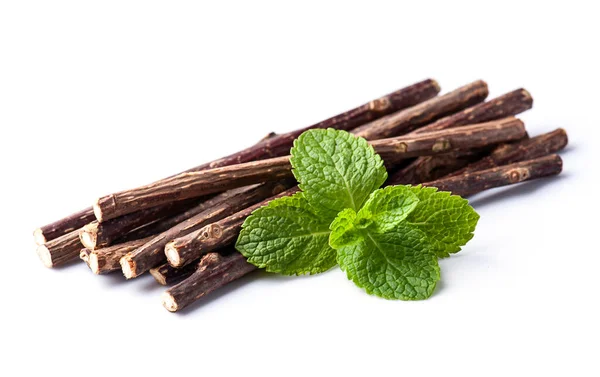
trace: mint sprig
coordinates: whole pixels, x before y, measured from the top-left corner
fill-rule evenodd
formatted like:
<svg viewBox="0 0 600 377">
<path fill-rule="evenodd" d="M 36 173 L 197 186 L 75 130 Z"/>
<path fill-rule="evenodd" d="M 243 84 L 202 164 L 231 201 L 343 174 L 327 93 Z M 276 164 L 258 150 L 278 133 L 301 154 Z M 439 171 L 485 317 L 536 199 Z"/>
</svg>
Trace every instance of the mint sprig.
<svg viewBox="0 0 600 377">
<path fill-rule="evenodd" d="M 421 186 L 391 186 L 379 189 L 388 176 L 383 162 L 366 140 L 338 130 L 308 130 L 296 140 L 291 151 L 293 171 L 302 191 L 290 197 L 279 198 L 256 210 L 244 223 L 235 247 L 253 264 L 268 271 L 288 275 L 314 274 L 323 272 L 338 264 L 351 280 L 371 294 L 389 299 L 418 300 L 430 297 L 440 277 L 438 259 L 457 252 L 472 238 L 479 216 L 464 198 Z"/>
</svg>

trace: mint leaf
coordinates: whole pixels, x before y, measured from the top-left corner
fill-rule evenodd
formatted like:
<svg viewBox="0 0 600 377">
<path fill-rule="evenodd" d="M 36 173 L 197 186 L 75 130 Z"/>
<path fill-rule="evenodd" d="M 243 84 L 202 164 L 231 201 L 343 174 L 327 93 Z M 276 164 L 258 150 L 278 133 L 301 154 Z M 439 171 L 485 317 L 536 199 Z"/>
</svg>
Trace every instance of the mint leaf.
<svg viewBox="0 0 600 377">
<path fill-rule="evenodd" d="M 354 211 L 348 210 L 340 213 L 331 225 L 330 245 L 336 249 L 338 254 L 337 260 L 341 268 L 356 285 L 365 289 L 367 293 L 388 299 L 415 300 L 425 299 L 431 296 L 440 277 L 440 273 L 436 255 L 427 245 L 427 236 L 418 229 L 407 226 L 403 223 L 398 224 L 393 231 L 378 233 L 375 226 L 367 227 L 362 229 L 356 226 L 357 217 Z"/>
<path fill-rule="evenodd" d="M 341 211 L 348 208 L 358 211 L 371 193 L 382 185 L 388 176 L 381 159 L 365 139 L 356 137 L 344 131 L 329 129 L 316 129 L 304 132 L 298 139 L 294 141 L 294 146 L 291 150 L 291 161 L 294 175 L 299 182 L 307 200 L 323 215 L 332 219 Z"/>
<path fill-rule="evenodd" d="M 381 233 L 392 230 L 402 222 L 419 205 L 419 199 L 410 187 L 404 186 L 388 186 L 388 187 L 374 191 L 357 214 L 358 220 L 366 223 L 367 219 L 373 222 L 377 228 L 376 231 Z"/>
<path fill-rule="evenodd" d="M 438 191 L 437 188 L 424 187 L 420 186 L 407 186 L 419 199 L 419 203 L 406 219 L 407 224 L 420 230 L 427 235 L 427 241 L 438 257 L 446 257 L 461 250 L 461 246 L 465 245 L 472 238 L 479 216 L 466 200 L 459 196 L 455 196 L 447 192 Z"/>
<path fill-rule="evenodd" d="M 236 244 L 237 250 L 247 257 L 249 262 L 268 271 L 288 275 L 313 274 L 323 272 L 336 265 L 336 252 L 328 245 L 329 233 L 329 224 L 331 220 L 315 214 L 315 210 L 307 201 L 302 193 L 298 193 L 292 196 L 280 198 L 272 201 L 266 206 L 256 210 L 245 220 Z"/>
</svg>

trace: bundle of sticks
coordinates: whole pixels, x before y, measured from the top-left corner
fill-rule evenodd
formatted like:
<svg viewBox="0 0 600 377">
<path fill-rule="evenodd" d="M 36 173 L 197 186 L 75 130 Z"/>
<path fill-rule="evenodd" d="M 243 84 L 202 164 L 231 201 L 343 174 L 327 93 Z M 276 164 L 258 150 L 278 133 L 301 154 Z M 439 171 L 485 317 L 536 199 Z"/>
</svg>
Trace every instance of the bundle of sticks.
<svg viewBox="0 0 600 377">
<path fill-rule="evenodd" d="M 78 259 L 83 260 L 96 275 L 121 270 L 128 280 L 149 272 L 161 285 L 172 285 L 162 296 L 163 306 L 170 311 L 178 311 L 215 290 L 255 270 L 233 246 L 245 218 L 258 208 L 277 198 L 295 193 L 297 189 L 291 170 L 289 152 L 294 139 L 306 130 L 314 128 L 333 128 L 345 130 L 367 139 L 384 160 L 390 174 L 386 184 L 423 184 L 466 197 L 488 189 L 559 174 L 562 169 L 562 160 L 556 153 L 567 145 L 567 134 L 562 128 L 529 138 L 523 122 L 514 116 L 531 108 L 534 100 L 526 90 L 518 89 L 487 101 L 488 89 L 486 82 L 476 81 L 442 95 L 436 81 L 428 79 L 399 90 L 311 126 L 284 134 L 271 133 L 254 145 L 239 152 L 141 187 L 101 197 L 90 207 L 34 231 L 38 256 L 47 267 L 57 267 Z"/>
</svg>

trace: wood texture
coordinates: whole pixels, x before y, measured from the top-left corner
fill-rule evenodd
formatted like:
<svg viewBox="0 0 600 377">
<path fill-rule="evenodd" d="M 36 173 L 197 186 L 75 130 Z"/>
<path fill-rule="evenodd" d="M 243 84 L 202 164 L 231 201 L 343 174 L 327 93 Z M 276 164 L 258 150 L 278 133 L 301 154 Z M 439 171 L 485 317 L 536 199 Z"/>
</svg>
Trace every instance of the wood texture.
<svg viewBox="0 0 600 377">
<path fill-rule="evenodd" d="M 157 267 L 150 269 L 150 273 L 160 285 L 170 285 L 178 282 L 188 277 L 196 271 L 197 267 L 197 263 L 191 263 L 181 268 L 175 268 L 171 266 L 167 263 L 165 263 Z"/>
<path fill-rule="evenodd" d="M 260 142 L 256 145 L 231 155 L 198 167 L 194 170 L 202 170 L 287 155 L 295 139 L 306 130 L 318 128 L 334 128 L 344 130 L 350 130 L 381 117 L 418 104 L 436 96 L 440 89 L 438 84 L 435 80 L 427 79 L 374 100 L 363 105 L 313 125 L 287 133 L 276 135 Z"/>
<path fill-rule="evenodd" d="M 135 278 L 154 267 L 166 262 L 164 250 L 166 244 L 172 240 L 190 233 L 212 222 L 222 219 L 256 203 L 281 192 L 290 187 L 292 182 L 273 182 L 255 185 L 231 190 L 216 196 L 204 203 L 205 210 L 190 218 L 158 234 L 142 245 L 122 258 L 121 267 L 126 279 Z"/>
<path fill-rule="evenodd" d="M 182 267 L 192 262 L 208 252 L 218 250 L 231 245 L 235 240 L 245 219 L 255 210 L 267 204 L 272 200 L 282 197 L 292 195 L 300 190 L 297 186 L 269 198 L 215 222 L 213 222 L 197 230 L 186 235 L 173 240 L 166 245 L 164 251 L 166 255 L 168 263 L 172 266 L 178 268 Z"/>
<path fill-rule="evenodd" d="M 471 124 L 495 120 L 516 115 L 531 108 L 533 104 L 533 99 L 528 91 L 524 89 L 518 89 L 486 102 L 475 105 L 457 113 L 440 119 L 433 123 L 412 132 L 413 135 L 456 127 Z M 407 165 L 398 168 L 390 174 L 390 179 L 403 184 L 412 184 L 435 179 L 465 167 L 469 163 L 473 162 L 468 155 L 458 154 L 454 160 L 453 155 L 445 156 L 431 156 L 419 157 Z M 486 151 L 473 151 L 478 155 Z"/>
<path fill-rule="evenodd" d="M 88 266 L 93 273 L 98 274 L 104 274 L 121 269 L 120 260 L 123 256 L 141 246 L 146 242 L 147 242 L 152 238 L 142 239 L 134 240 L 119 244 L 116 244 L 108 247 L 92 250 L 87 248 L 81 249 L 79 256 Z"/>
<path fill-rule="evenodd" d="M 403 164 L 396 165 L 397 169 L 392 169 L 386 182 L 394 182 L 394 184 L 417 184 L 438 179 L 448 175 L 480 159 L 490 152 L 489 147 L 473 150 L 463 150 L 431 156 L 423 157 L 418 158 L 407 165 Z"/>
<path fill-rule="evenodd" d="M 425 125 L 439 118 L 463 109 L 485 100 L 488 94 L 487 84 L 483 81 L 479 80 L 457 89 L 451 92 L 441 96 L 433 98 L 410 108 L 386 116 L 380 119 L 363 125 L 357 128 L 352 131 L 355 135 L 363 137 L 369 140 L 373 140 L 392 137 L 405 134 L 417 128 Z"/>
<path fill-rule="evenodd" d="M 451 191 L 454 195 L 467 196 L 472 195 L 488 189 L 515 184 L 526 181 L 559 174 L 562 170 L 562 159 L 557 155 L 553 154 L 548 156 L 493 168 L 441 179 L 431 182 L 423 183 L 424 186 L 435 187 L 442 191 Z"/>
<path fill-rule="evenodd" d="M 94 221 L 86 225 L 80 230 L 79 234 L 81 242 L 85 247 L 91 250 L 106 247 L 116 242 L 120 243 L 140 238 L 142 238 L 138 236 L 148 232 L 138 232 L 128 235 L 133 231 L 140 227 L 147 226 L 168 217 L 174 216 L 186 211 L 187 209 L 196 207 L 202 199 L 195 198 L 182 201 L 172 202 L 142 210 L 112 219 L 101 223 Z"/>
<path fill-rule="evenodd" d="M 234 252 L 228 255 L 224 256 L 217 253 L 211 253 L 204 256 L 201 261 L 196 271 L 189 277 L 178 284 L 172 287 L 163 294 L 162 299 L 163 306 L 172 313 L 183 309 L 192 303 L 221 287 L 257 269 L 255 266 L 247 262 L 245 258 L 238 252 Z"/>
<path fill-rule="evenodd" d="M 60 266 L 77 259 L 82 246 L 79 239 L 79 230 L 75 230 L 49 241 L 44 244 L 38 246 L 37 253 L 40 259 L 45 266 L 51 268 Z"/>
<path fill-rule="evenodd" d="M 464 125 L 479 123 L 514 116 L 532 108 L 533 104 L 533 99 L 529 92 L 521 88 L 485 102 L 467 108 L 461 111 L 438 120 L 426 126 L 413 131 L 414 134 L 436 131 Z"/>
<path fill-rule="evenodd" d="M 292 176 L 289 155 L 276 158 L 183 174 L 142 187 L 113 194 L 99 199 L 94 207 L 98 218 L 108 219 L 172 201 L 195 197 L 259 182 L 279 180 Z M 423 134 L 372 141 L 371 144 L 386 162 L 392 164 L 405 158 L 443 153 L 453 150 L 475 148 L 521 138 L 525 133 L 524 127 L 521 121 L 515 118 L 508 118 L 503 120 Z"/>
<path fill-rule="evenodd" d="M 515 143 L 503 144 L 494 149 L 489 155 L 449 175 L 455 176 L 471 172 L 488 169 L 521 161 L 529 160 L 555 153 L 565 148 L 568 143 L 568 136 L 564 129 L 560 128 L 553 131 L 528 139 Z"/>
<path fill-rule="evenodd" d="M 37 245 L 42 245 L 47 242 L 79 229 L 85 225 L 95 220 L 92 206 L 55 222 L 41 227 L 34 231 L 34 239 Z"/>
</svg>

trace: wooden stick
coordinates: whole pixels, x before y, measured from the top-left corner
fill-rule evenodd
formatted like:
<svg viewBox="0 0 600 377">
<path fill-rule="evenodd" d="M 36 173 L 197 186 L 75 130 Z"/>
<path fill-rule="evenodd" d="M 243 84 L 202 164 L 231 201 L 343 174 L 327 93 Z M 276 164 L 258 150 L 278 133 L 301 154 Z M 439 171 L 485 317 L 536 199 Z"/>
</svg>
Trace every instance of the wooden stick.
<svg viewBox="0 0 600 377">
<path fill-rule="evenodd" d="M 34 239 L 37 245 L 42 245 L 47 242 L 74 231 L 95 220 L 95 216 L 93 212 L 93 208 L 89 207 L 55 222 L 38 228 L 34 232 Z"/>
<path fill-rule="evenodd" d="M 79 256 L 88 266 L 93 273 L 98 274 L 103 274 L 122 269 L 120 268 L 120 260 L 123 256 L 141 246 L 146 242 L 148 242 L 151 238 L 150 236 L 149 238 L 134 240 L 119 244 L 113 245 L 108 247 L 92 250 L 87 248 L 81 249 Z"/>
<path fill-rule="evenodd" d="M 278 180 L 291 177 L 291 167 L 288 156 L 183 174 L 142 187 L 117 193 L 100 198 L 94 206 L 95 215 L 103 221 L 153 206 L 177 200 L 182 200 L 259 182 Z M 457 149 L 470 149 L 521 138 L 525 133 L 523 122 L 514 118 L 509 118 L 504 120 L 446 130 L 425 134 L 372 141 L 371 144 L 387 163 L 394 163 L 404 158 L 442 153 Z"/>
<path fill-rule="evenodd" d="M 449 175 L 450 176 L 455 176 L 476 171 L 488 169 L 517 162 L 533 159 L 555 153 L 563 149 L 568 143 L 568 136 L 564 129 L 560 128 L 553 131 L 528 139 L 515 143 L 503 144 L 494 149 L 489 155 Z"/>
<path fill-rule="evenodd" d="M 51 268 L 63 265 L 77 258 L 82 247 L 78 237 L 79 230 L 75 230 L 49 241 L 44 244 L 38 246 L 37 253 L 40 259 L 45 266 Z"/>
<path fill-rule="evenodd" d="M 177 238 L 166 244 L 164 251 L 168 262 L 172 267 L 180 268 L 192 262 L 208 252 L 220 249 L 233 243 L 239 233 L 241 226 L 245 219 L 255 210 L 266 205 L 272 200 L 286 196 L 290 196 L 299 191 L 298 186 L 292 188 L 233 214 L 211 223 L 199 229 L 184 236 Z"/>
<path fill-rule="evenodd" d="M 468 108 L 460 112 L 443 118 L 431 124 L 416 130 L 410 134 L 416 134 L 447 129 L 463 125 L 489 121 L 516 115 L 531 108 L 533 104 L 533 100 L 529 92 L 524 89 L 518 89 L 486 102 Z M 401 184 L 414 184 L 435 179 L 462 168 L 472 161 L 468 158 L 460 158 L 454 159 L 450 156 L 428 156 L 418 158 L 409 164 L 398 169 L 390 175 L 390 179 Z"/>
<path fill-rule="evenodd" d="M 175 312 L 183 309 L 195 301 L 221 287 L 257 269 L 255 266 L 247 262 L 245 258 L 238 252 L 234 252 L 224 257 L 217 253 L 211 253 L 204 256 L 201 261 L 196 272 L 180 283 L 174 286 L 165 292 L 162 297 L 163 306 L 170 312 Z"/>
<path fill-rule="evenodd" d="M 313 125 L 287 133 L 278 135 L 239 152 L 204 165 L 197 167 L 195 171 L 208 169 L 287 155 L 295 139 L 306 130 L 318 128 L 334 128 L 344 130 L 350 130 L 388 114 L 411 107 L 436 96 L 441 89 L 435 80 L 427 79 L 374 100 L 363 105 Z"/>
<path fill-rule="evenodd" d="M 468 173 L 453 177 L 445 178 L 422 184 L 425 186 L 436 187 L 442 191 L 451 191 L 454 195 L 467 196 L 489 189 L 514 184 L 521 182 L 559 174 L 562 170 L 562 159 L 557 154 L 551 155 L 485 170 Z"/>
<path fill-rule="evenodd" d="M 498 97 L 491 100 L 465 109 L 459 112 L 440 119 L 435 122 L 414 131 L 415 134 L 424 133 L 446 129 L 459 126 L 490 121 L 516 115 L 532 108 L 533 104 L 533 99 L 528 91 L 521 88 Z"/>
<path fill-rule="evenodd" d="M 378 120 L 363 125 L 355 129 L 353 133 L 369 140 L 373 140 L 391 137 L 407 133 L 418 127 L 423 126 L 439 118 L 463 109 L 485 100 L 488 94 L 487 84 L 483 81 L 479 80 L 455 90 L 442 96 L 433 98 L 420 104 L 384 117 Z"/>
<path fill-rule="evenodd" d="M 390 171 L 387 182 L 394 182 L 394 184 L 415 184 L 435 180 L 445 176 L 474 162 L 485 156 L 489 151 L 489 147 L 472 150 L 461 150 L 437 155 L 418 158 L 407 165 L 401 165 L 395 170 Z"/>
<path fill-rule="evenodd" d="M 130 240 L 141 237 L 137 237 L 141 232 L 126 238 L 127 234 L 138 228 L 153 223 L 169 216 L 174 216 L 190 208 L 194 208 L 202 202 L 202 199 L 191 199 L 183 201 L 173 202 L 149 208 L 122 216 L 116 218 L 102 223 L 94 221 L 82 228 L 79 233 L 81 243 L 87 248 L 91 250 L 106 247 L 112 244 L 116 241 L 123 241 L 123 238 Z"/>
<path fill-rule="evenodd" d="M 271 182 L 262 184 L 230 190 L 215 197 L 204 203 L 205 210 L 165 231 L 153 237 L 135 250 L 124 256 L 120 262 L 123 273 L 127 279 L 135 278 L 154 267 L 167 261 L 164 251 L 165 245 L 173 239 L 186 235 L 211 223 L 233 214 L 251 205 L 281 192 L 291 186 L 291 182 Z"/>
<path fill-rule="evenodd" d="M 181 268 L 175 268 L 171 266 L 167 263 L 165 263 L 157 267 L 150 269 L 150 273 L 160 285 L 170 285 L 185 279 L 191 275 L 196 271 L 197 267 L 197 263 L 191 263 Z"/>
</svg>

